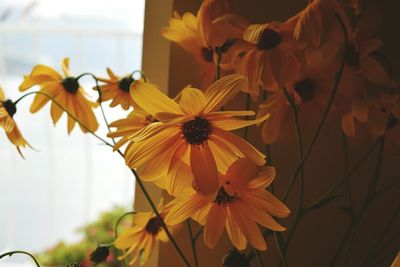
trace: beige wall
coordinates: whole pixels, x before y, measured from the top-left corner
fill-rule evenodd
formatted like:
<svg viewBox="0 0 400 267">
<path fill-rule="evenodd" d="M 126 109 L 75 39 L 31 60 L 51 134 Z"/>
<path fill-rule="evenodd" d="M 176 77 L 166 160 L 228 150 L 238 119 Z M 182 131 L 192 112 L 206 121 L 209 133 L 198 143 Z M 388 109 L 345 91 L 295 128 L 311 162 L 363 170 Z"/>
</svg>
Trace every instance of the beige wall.
<svg viewBox="0 0 400 267">
<path fill-rule="evenodd" d="M 148 0 L 146 4 L 146 15 L 143 62 L 143 69 L 153 81 L 160 84 L 162 88 L 168 88 L 168 93 L 173 96 L 187 84 L 199 85 L 196 65 L 192 57 L 175 44 L 168 45 L 159 35 L 161 28 L 167 24 L 167 19 L 172 10 L 176 10 L 181 14 L 186 11 L 196 12 L 201 0 L 176 0 L 172 1 Z M 348 217 L 340 209 L 347 201 L 344 190 L 338 190 L 340 198 L 325 208 L 314 212 L 305 217 L 297 231 L 291 244 L 288 255 L 289 266 L 327 266 L 349 221 Z M 337 121 L 326 126 L 305 168 L 306 203 L 310 203 L 342 176 L 344 168 L 341 147 L 341 135 Z M 386 219 L 390 216 L 399 200 L 397 188 L 381 198 L 369 209 L 356 241 L 356 246 L 351 257 L 350 266 L 358 266 L 359 260 L 364 258 L 372 242 L 381 234 Z M 238 13 L 254 23 L 288 18 L 305 5 L 305 1 L 297 0 L 268 0 L 264 1 L 250 0 L 245 1 L 233 0 L 233 6 Z M 391 60 L 396 78 L 400 78 L 400 54 L 398 50 L 400 43 L 398 35 L 399 18 L 397 14 L 399 4 L 395 1 L 385 0 L 383 24 L 380 34 L 386 44 L 384 52 Z M 296 144 L 293 136 L 292 141 L 278 142 L 272 146 L 272 160 L 278 171 L 275 186 L 279 197 L 298 162 Z M 376 152 L 352 180 L 355 207 L 359 210 L 376 162 Z M 231 246 L 224 235 L 217 249 L 212 251 L 206 248 L 200 239 L 198 243 L 200 266 L 221 266 L 221 258 Z M 386 155 L 379 187 L 385 185 L 399 177 L 398 156 Z M 159 252 L 159 267 L 182 266 L 173 248 L 169 245 L 161 244 Z M 269 251 L 262 253 L 266 266 L 277 266 L 278 257 L 274 241 L 271 237 L 268 241 Z M 350 165 L 354 164 L 370 145 L 350 143 Z M 177 237 L 178 243 L 192 261 L 189 239 L 185 225 Z M 258 129 L 254 128 L 251 132 L 251 141 L 262 150 L 264 146 L 260 143 Z M 240 94 L 230 106 L 244 109 L 244 95 Z M 307 148 L 313 128 L 303 126 L 304 142 Z M 287 202 L 288 207 L 295 208 L 297 203 L 296 192 Z M 293 218 L 289 218 L 281 221 L 284 225 L 289 226 Z M 143 199 L 137 194 L 136 206 L 141 206 Z M 399 229 L 400 223 L 398 219 L 394 227 Z M 155 266 L 153 262 L 146 266 Z"/>
</svg>

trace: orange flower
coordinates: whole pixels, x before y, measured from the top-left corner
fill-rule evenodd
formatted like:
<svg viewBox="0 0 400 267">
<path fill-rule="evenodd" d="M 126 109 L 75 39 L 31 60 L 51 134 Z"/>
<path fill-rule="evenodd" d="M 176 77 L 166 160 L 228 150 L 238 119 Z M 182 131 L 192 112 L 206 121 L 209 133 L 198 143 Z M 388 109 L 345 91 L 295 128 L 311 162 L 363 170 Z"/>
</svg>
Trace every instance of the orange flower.
<svg viewBox="0 0 400 267">
<path fill-rule="evenodd" d="M 218 22 L 218 19 L 230 10 L 227 0 L 207 0 L 202 3 L 196 18 L 192 13 L 186 12 L 181 16 L 175 12 L 169 22 L 169 26 L 162 29 L 162 35 L 167 39 L 178 44 L 189 53 L 193 55 L 200 66 L 201 72 L 201 76 L 203 83 L 203 87 L 209 86 L 215 79 L 217 58 L 215 49 L 218 47 L 224 47 L 222 52 L 226 52 L 229 45 L 232 40 L 241 38 L 242 32 L 237 28 L 244 28 L 247 23 L 241 18 L 232 14 L 228 15 L 229 19 L 235 21 L 235 28 L 229 27 L 224 23 Z"/>
<path fill-rule="evenodd" d="M 65 77 L 49 67 L 44 65 L 36 65 L 33 69 L 30 75 L 24 76 L 24 80 L 19 89 L 20 91 L 24 91 L 36 85 L 40 85 L 41 90 L 39 91 L 47 95 L 37 94 L 31 106 L 30 110 L 33 114 L 38 111 L 52 98 L 56 101 L 73 116 L 81 122 L 85 127 L 80 126 L 81 130 L 86 133 L 89 129 L 92 133 L 98 129 L 98 123 L 93 110 L 98 104 L 87 99 L 84 91 L 80 86 L 78 80 L 73 76 L 69 70 L 69 59 L 65 58 L 62 63 L 62 67 Z M 51 105 L 51 116 L 54 124 L 56 124 L 64 111 L 54 101 Z M 70 116 L 68 118 L 68 134 L 72 131 L 76 123 L 75 119 Z"/>
<path fill-rule="evenodd" d="M 376 136 L 380 136 L 385 135 L 389 139 L 394 140 L 397 145 L 400 145 L 400 126 L 399 122 L 400 118 L 400 96 L 383 93 L 381 93 L 379 99 L 360 100 L 353 103 L 352 111 L 343 116 L 342 121 L 342 127 L 344 132 L 349 136 L 354 137 L 356 133 L 355 121 L 367 123 L 370 130 Z"/>
<path fill-rule="evenodd" d="M 130 75 L 120 78 L 114 74 L 110 68 L 107 68 L 107 72 L 109 76 L 109 79 L 103 78 L 98 78 L 99 81 L 106 83 L 107 84 L 99 86 L 100 92 L 101 90 L 101 95 L 102 101 L 106 101 L 111 100 L 110 107 L 114 107 L 120 104 L 123 109 L 127 110 L 131 107 L 136 107 L 136 106 L 129 94 L 131 84 L 135 83 L 135 79 Z"/>
<path fill-rule="evenodd" d="M 213 192 L 218 186 L 218 178 L 217 169 L 224 171 L 236 158 L 247 156 L 258 165 L 262 166 L 265 162 L 265 156 L 244 140 L 229 132 L 233 130 L 259 123 L 267 119 L 268 115 L 256 120 L 239 120 L 233 116 L 250 116 L 256 114 L 252 111 L 218 111 L 223 105 L 231 99 L 247 84 L 247 80 L 243 76 L 235 74 L 227 76 L 213 83 L 204 93 L 196 88 L 183 88 L 179 98 L 178 103 L 164 95 L 153 85 L 140 82 L 135 83 L 134 88 L 131 92 L 134 101 L 158 121 L 150 124 L 133 136 L 126 136 L 133 142 L 126 148 L 125 157 L 127 165 L 132 168 L 137 168 L 143 180 L 151 181 L 166 175 L 177 168 L 177 164 L 182 160 L 189 165 L 194 175 L 194 183 L 198 190 L 204 193 Z"/>
<path fill-rule="evenodd" d="M 6 97 L 1 87 L 0 88 L 0 127 L 3 128 L 7 136 L 11 143 L 15 145 L 20 155 L 23 156 L 19 147 L 23 147 L 27 146 L 31 147 L 27 141 L 23 137 L 18 128 L 16 123 L 13 118 L 17 110 L 14 102 L 6 98 Z"/>
<path fill-rule="evenodd" d="M 258 224 L 275 231 L 283 231 L 286 229 L 279 224 L 270 216 L 273 215 L 282 218 L 288 216 L 290 212 L 286 206 L 265 189 L 273 180 L 275 176 L 275 169 L 272 167 L 261 167 L 256 165 L 246 158 L 243 158 L 236 161 L 230 166 L 225 175 L 220 176 L 219 189 L 212 194 L 206 196 L 193 190 L 186 191 L 172 202 L 170 210 L 165 219 L 165 223 L 174 225 L 183 221 L 192 216 L 196 220 L 204 226 L 204 238 L 205 244 L 211 248 L 215 247 L 225 227 L 225 229 L 233 245 L 240 250 L 244 250 L 247 245 L 247 241 L 255 248 L 259 250 L 266 250 L 267 246 L 260 230 L 257 225 Z"/>
<path fill-rule="evenodd" d="M 243 39 L 249 43 L 238 50 L 243 49 L 240 53 L 241 59 L 239 72 L 245 75 L 249 80 L 249 91 L 255 100 L 259 95 L 259 88 L 262 87 L 267 90 L 276 91 L 288 81 L 296 79 L 300 72 L 300 63 L 296 54 L 298 50 L 295 42 L 292 38 L 292 29 L 291 22 L 284 23 L 273 22 L 265 24 L 258 24 L 249 26 L 244 32 Z"/>
<path fill-rule="evenodd" d="M 153 212 L 137 212 L 133 218 L 133 226 L 121 234 L 114 242 L 116 248 L 128 251 L 124 251 L 124 255 L 119 258 L 123 259 L 130 255 L 133 255 L 129 263 L 131 265 L 135 263 L 138 259 L 138 255 L 142 266 L 145 263 L 153 250 L 157 240 L 168 243 L 169 239 L 165 231 L 162 227 L 162 224 Z M 162 199 L 158 206 L 158 210 L 162 218 L 165 218 L 169 209 L 169 205 L 164 206 Z M 174 232 L 177 228 L 176 226 L 174 227 L 168 227 L 170 232 Z"/>
</svg>

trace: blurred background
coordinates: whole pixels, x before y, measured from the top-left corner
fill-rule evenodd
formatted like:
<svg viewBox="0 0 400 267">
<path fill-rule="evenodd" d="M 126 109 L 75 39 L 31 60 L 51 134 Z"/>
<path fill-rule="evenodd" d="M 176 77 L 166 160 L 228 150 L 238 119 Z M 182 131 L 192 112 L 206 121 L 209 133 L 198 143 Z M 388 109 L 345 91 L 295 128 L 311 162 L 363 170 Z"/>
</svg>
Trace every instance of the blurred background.
<svg viewBox="0 0 400 267">
<path fill-rule="evenodd" d="M 8 142 L 4 132 L 0 132 L 0 253 L 8 250 L 19 249 L 36 252 L 49 248 L 61 239 L 72 242 L 80 238 L 75 229 L 96 218 L 101 211 L 108 210 L 117 205 L 130 209 L 134 196 L 134 185 L 133 178 L 120 157 L 91 136 L 84 134 L 76 127 L 69 137 L 67 133 L 65 113 L 55 128 L 52 123 L 48 105 L 35 115 L 28 112 L 34 96 L 23 99 L 18 106 L 18 111 L 14 118 L 25 138 L 36 150 L 23 149 L 25 160 L 19 156 L 15 147 Z M 0 85 L 10 99 L 14 100 L 23 95 L 17 91 L 24 75 L 29 74 L 33 66 L 39 63 L 48 65 L 59 71 L 61 60 L 65 57 L 69 57 L 71 71 L 77 75 L 87 71 L 101 77 L 106 77 L 106 67 L 112 68 L 117 75 L 124 75 L 141 68 L 142 42 L 144 11 L 144 0 L 83 1 L 73 0 L 66 1 L 56 0 L 0 0 Z M 127 116 L 127 112 L 118 108 L 110 110 L 107 103 L 104 105 L 110 121 Z M 0 266 L 25 266 L 26 258 L 16 256 L 8 261 L 1 261 Z M 97 97 L 91 88 L 96 84 L 88 77 L 82 79 L 81 83 L 94 101 Z M 96 114 L 103 127 L 99 129 L 98 134 L 104 137 L 107 132 L 98 109 Z"/>
</svg>

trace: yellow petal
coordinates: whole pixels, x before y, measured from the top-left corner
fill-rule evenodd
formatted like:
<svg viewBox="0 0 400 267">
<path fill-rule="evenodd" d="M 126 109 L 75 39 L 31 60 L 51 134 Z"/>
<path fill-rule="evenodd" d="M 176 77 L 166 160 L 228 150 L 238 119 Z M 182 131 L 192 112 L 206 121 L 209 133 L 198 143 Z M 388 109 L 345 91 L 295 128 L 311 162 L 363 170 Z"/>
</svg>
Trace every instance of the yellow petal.
<svg viewBox="0 0 400 267">
<path fill-rule="evenodd" d="M 228 236 L 234 246 L 239 250 L 244 250 L 247 246 L 247 240 L 246 238 L 240 229 L 240 228 L 235 219 L 232 215 L 232 212 L 228 207 L 227 212 L 226 228 Z"/>
<path fill-rule="evenodd" d="M 205 195 L 210 194 L 218 190 L 218 175 L 217 168 L 213 153 L 212 153 L 207 142 L 206 142 L 201 145 L 192 145 L 190 153 L 190 163 L 196 190 L 200 192 Z"/>
<path fill-rule="evenodd" d="M 187 114 L 194 116 L 195 116 L 202 112 L 205 106 L 207 101 L 205 96 L 203 92 L 195 88 L 189 88 L 187 87 L 182 90 L 181 94 L 181 98 L 179 104 L 180 108 Z"/>
<path fill-rule="evenodd" d="M 202 208 L 206 206 L 211 202 L 208 198 L 196 193 L 187 197 L 183 198 L 176 199 L 173 204 L 174 204 L 169 211 L 165 218 L 165 223 L 169 225 L 174 225 L 179 223 L 185 220 L 191 216 L 197 211 Z"/>
<path fill-rule="evenodd" d="M 193 176 L 190 167 L 184 163 L 180 159 L 173 161 L 175 162 L 174 166 L 171 167 L 171 171 L 168 174 L 166 185 L 166 188 L 165 188 L 170 195 L 174 196 L 184 191 L 188 188 L 191 188 L 193 179 Z"/>
<path fill-rule="evenodd" d="M 263 167 L 259 174 L 258 173 L 257 177 L 249 181 L 248 186 L 248 188 L 254 189 L 258 188 L 262 188 L 264 189 L 271 184 L 274 179 L 276 175 L 276 171 L 274 167 L 268 166 L 264 166 L 266 167 Z"/>
<path fill-rule="evenodd" d="M 216 204 L 213 204 L 210 209 L 204 229 L 204 241 L 205 243 L 209 248 L 213 249 L 220 238 L 221 235 L 224 229 L 226 218 L 227 208 L 224 206 Z"/>
<path fill-rule="evenodd" d="M 212 111 L 216 111 L 217 110 L 230 100 L 240 91 L 247 86 L 247 78 L 239 74 L 233 74 L 224 77 L 219 80 L 215 82 L 206 90 L 205 95 L 208 102 L 204 110 L 205 115 L 206 114 Z"/>
<path fill-rule="evenodd" d="M 342 116 L 341 125 L 343 131 L 347 136 L 354 137 L 355 135 L 355 129 L 354 116 L 352 112 L 350 112 Z"/>
<path fill-rule="evenodd" d="M 60 92 L 61 89 L 62 91 L 62 88 L 60 88 L 60 85 L 54 82 L 49 82 L 42 85 L 41 93 L 42 92 L 48 95 L 47 96 L 42 94 L 36 94 L 36 95 L 32 104 L 30 108 L 30 112 L 34 113 L 41 109 L 50 99 L 49 97 L 55 98 Z"/>
<path fill-rule="evenodd" d="M 64 58 L 61 65 L 62 67 L 63 72 L 66 77 L 68 77 L 72 76 L 72 75 L 69 70 L 69 58 Z"/>
<path fill-rule="evenodd" d="M 242 120 L 230 117 L 221 117 L 213 118 L 213 126 L 220 128 L 227 131 L 231 131 L 242 128 L 261 123 L 269 118 L 270 114 L 267 114 L 254 120 Z"/>
<path fill-rule="evenodd" d="M 250 160 L 246 158 L 242 158 L 237 160 L 229 167 L 229 168 L 226 174 L 226 179 L 227 179 L 231 182 L 232 186 L 239 187 L 241 187 L 246 186 L 249 181 L 254 178 L 258 175 L 262 167 L 255 164 Z"/>
<path fill-rule="evenodd" d="M 266 211 L 273 215 L 281 218 L 286 217 L 290 214 L 290 210 L 278 199 L 269 192 L 265 190 L 255 189 L 251 190 L 248 190 L 241 192 L 241 198 L 244 199 L 247 203 L 251 203 L 255 208 Z"/>
<path fill-rule="evenodd" d="M 260 166 L 264 165 L 265 163 L 265 156 L 249 143 L 241 138 L 229 132 L 222 130 L 218 128 L 214 128 L 213 133 L 222 139 L 226 140 L 225 141 L 230 143 L 243 153 L 243 154 L 251 160 L 256 164 Z"/>
<path fill-rule="evenodd" d="M 257 44 L 258 43 L 263 32 L 266 28 L 267 25 L 265 24 L 256 24 L 248 26 L 243 34 L 243 39 L 248 42 L 253 44 Z"/>
<path fill-rule="evenodd" d="M 163 112 L 171 113 L 176 114 L 182 114 L 178 104 L 160 91 L 159 91 L 155 85 L 144 82 L 140 80 L 134 83 L 131 87 L 130 93 L 134 101 L 143 109 L 150 114 L 154 116 L 158 113 Z"/>
</svg>

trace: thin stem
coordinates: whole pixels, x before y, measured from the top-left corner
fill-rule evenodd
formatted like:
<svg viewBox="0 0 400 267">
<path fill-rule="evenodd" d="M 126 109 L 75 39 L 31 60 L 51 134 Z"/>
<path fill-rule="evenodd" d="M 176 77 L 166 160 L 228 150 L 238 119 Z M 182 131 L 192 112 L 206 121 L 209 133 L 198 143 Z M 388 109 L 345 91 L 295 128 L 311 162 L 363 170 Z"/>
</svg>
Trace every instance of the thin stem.
<svg viewBox="0 0 400 267">
<path fill-rule="evenodd" d="M 217 47 L 216 49 L 217 55 L 216 72 L 216 80 L 219 80 L 220 78 L 220 66 L 222 55 L 222 49 L 221 47 Z"/>
<path fill-rule="evenodd" d="M 349 245 L 348 245 L 344 255 L 344 266 L 346 266 L 347 262 L 348 262 L 350 253 L 353 246 L 358 229 L 364 216 L 365 212 L 369 205 L 371 200 L 371 198 L 374 194 L 377 181 L 379 177 L 383 160 L 384 144 L 384 138 L 383 136 L 379 138 L 379 143 L 380 145 L 378 154 L 378 158 L 375 170 L 373 175 L 372 180 L 368 188 L 365 200 L 361 209 L 359 216 L 356 218 L 354 226 L 350 235 L 349 241 Z"/>
<path fill-rule="evenodd" d="M 190 219 L 187 219 L 186 222 L 187 222 L 187 226 L 190 239 L 191 246 L 194 260 L 195 264 L 195 267 L 198 267 L 198 259 L 196 247 L 196 241 L 194 237 L 193 236 L 192 228 Z"/>
<path fill-rule="evenodd" d="M 305 208 L 305 212 L 307 212 L 317 207 L 333 194 L 343 183 L 357 171 L 368 158 L 375 148 L 379 143 L 379 139 L 378 141 L 374 143 L 371 147 L 366 153 L 355 165 L 349 172 L 347 175 L 346 175 L 341 179 L 333 186 L 329 189 L 320 197 L 307 207 Z"/>
<path fill-rule="evenodd" d="M 128 212 L 127 212 L 123 214 L 123 215 L 119 217 L 115 225 L 114 230 L 114 235 L 116 239 L 118 236 L 118 228 L 121 222 L 125 217 L 129 215 L 133 215 L 137 213 L 138 212 L 132 211 Z"/>
<path fill-rule="evenodd" d="M 280 236 L 277 235 L 277 232 L 273 232 L 275 241 L 280 258 L 280 265 L 282 264 L 283 267 L 287 267 L 288 266 L 286 260 L 285 255 L 284 257 L 283 251 L 281 245 L 282 241 Z"/>
<path fill-rule="evenodd" d="M 345 51 L 341 63 L 340 67 L 335 77 L 333 89 L 328 101 L 327 107 L 324 112 L 322 116 L 321 120 L 314 134 L 311 142 L 305 154 L 302 161 L 298 166 L 293 176 L 292 177 L 288 187 L 283 195 L 282 199 L 284 202 L 287 198 L 303 166 L 309 157 L 314 147 L 322 129 L 325 123 L 334 101 L 344 68 L 346 55 L 347 55 L 348 39 L 346 28 L 343 21 L 340 16 L 336 13 L 336 17 L 340 24 L 343 31 L 344 39 L 344 43 Z"/>
<path fill-rule="evenodd" d="M 387 248 L 387 247 L 391 245 L 391 243 L 400 237 L 400 232 L 395 233 L 397 234 L 392 235 L 390 239 L 375 253 L 371 263 L 368 266 L 372 265 L 373 262 L 377 263 L 383 260 L 389 255 L 391 255 L 394 251 L 394 253 L 398 252 L 398 247 L 394 248 L 397 251 L 390 250 L 390 252 L 385 254 L 380 258 L 377 257 Z"/>
<path fill-rule="evenodd" d="M 34 256 L 30 253 L 25 251 L 19 250 L 14 250 L 16 251 L 11 251 L 4 253 L 0 255 L 0 259 L 1 259 L 6 256 L 9 256 L 10 257 L 14 255 L 15 254 L 21 254 L 28 255 L 34 262 L 37 267 L 40 267 L 40 265 Z"/>
<path fill-rule="evenodd" d="M 78 80 L 83 77 L 86 76 L 91 76 L 94 80 L 96 84 L 96 90 L 98 93 L 98 97 L 99 95 L 98 101 L 101 111 L 103 119 L 107 127 L 109 134 L 111 131 L 111 129 L 108 122 L 104 109 L 102 105 L 102 93 L 99 86 L 98 79 L 94 74 L 90 73 L 84 73 L 75 78 Z M 111 138 L 114 145 L 116 144 L 114 138 Z"/>
<path fill-rule="evenodd" d="M 140 73 L 141 77 L 142 79 L 143 77 L 144 82 L 147 82 L 147 77 L 143 71 L 139 70 L 137 70 L 133 71 L 130 75 L 130 77 L 134 78 L 133 77 L 133 75 L 136 73 Z"/>
<path fill-rule="evenodd" d="M 203 233 L 203 229 L 199 229 L 195 236 L 194 237 L 195 242 L 202 233 Z"/>
<path fill-rule="evenodd" d="M 185 265 L 191 267 L 188 261 L 182 252 L 174 239 L 171 234 L 159 213 L 155 205 L 147 191 L 144 186 L 142 181 L 137 173 L 134 169 L 130 169 L 134 176 L 141 190 L 145 196 L 157 218 L 160 220 L 162 226 L 174 247 L 185 264 Z M 105 144 L 111 147 L 115 147 L 89 129 L 79 121 L 76 117 L 69 113 L 66 109 L 50 96 L 45 93 L 39 91 L 37 92 L 32 92 L 28 93 L 16 101 L 18 101 L 30 94 L 41 94 L 46 96 L 70 116 L 74 120 L 86 130 L 95 137 L 101 141 Z M 124 159 L 124 154 L 119 150 L 117 150 L 118 154 Z"/>
<path fill-rule="evenodd" d="M 247 94 L 246 99 L 246 103 L 245 110 L 250 110 L 251 99 L 250 94 Z M 248 137 L 248 133 L 249 127 L 245 127 L 244 130 L 244 137 L 243 137 L 246 141 Z M 247 116 L 246 115 L 245 120 L 249 120 L 249 116 Z"/>
<path fill-rule="evenodd" d="M 332 267 L 333 267 L 339 257 L 344 246 L 346 241 L 348 238 L 354 225 L 354 218 L 352 217 L 350 224 L 347 229 L 341 240 L 334 256 L 329 266 Z"/>
<path fill-rule="evenodd" d="M 61 109 L 65 112 L 67 113 L 67 115 L 75 121 L 83 128 L 95 137 L 106 145 L 111 147 L 115 147 L 114 146 L 101 137 L 95 133 L 82 123 L 65 108 L 51 96 L 43 92 L 39 91 L 34 91 L 36 92 L 30 92 L 20 97 L 14 104 L 16 104 L 21 100 L 30 95 L 36 94 L 40 94 L 45 96 L 47 97 L 53 102 Z"/>
<path fill-rule="evenodd" d="M 262 257 L 262 256 L 259 250 L 256 250 L 256 253 L 259 264 L 260 267 L 264 267 L 264 263 Z"/>
</svg>

